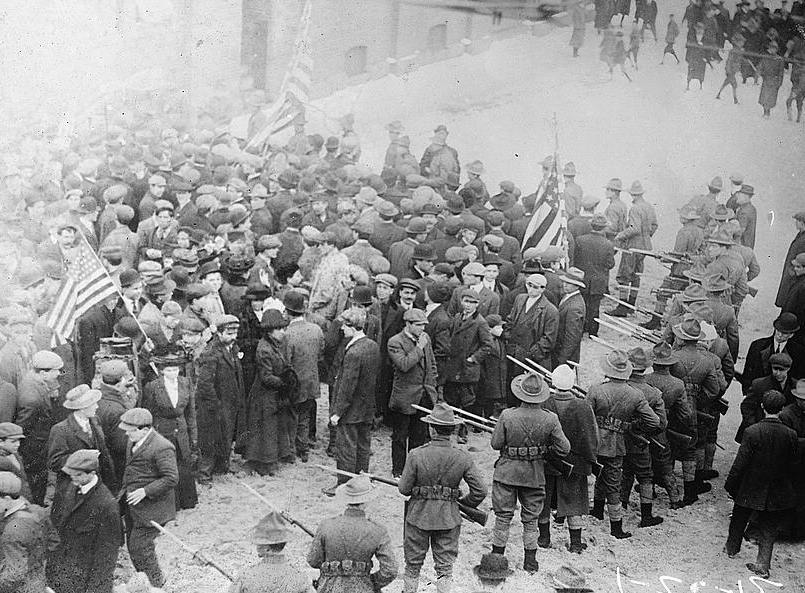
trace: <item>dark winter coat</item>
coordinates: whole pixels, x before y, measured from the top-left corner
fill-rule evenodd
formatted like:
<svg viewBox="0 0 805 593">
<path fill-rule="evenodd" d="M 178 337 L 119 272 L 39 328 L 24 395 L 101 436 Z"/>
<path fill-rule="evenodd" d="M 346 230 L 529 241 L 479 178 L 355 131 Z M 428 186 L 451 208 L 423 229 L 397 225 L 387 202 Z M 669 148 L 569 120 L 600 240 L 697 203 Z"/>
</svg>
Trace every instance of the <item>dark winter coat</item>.
<svg viewBox="0 0 805 593">
<path fill-rule="evenodd" d="M 55 534 L 46 509 L 32 504 L 26 504 L 25 507 L 0 520 L 0 585 L 0 593 L 42 593 L 46 588 L 45 565 L 47 547 L 55 542 Z"/>
<path fill-rule="evenodd" d="M 102 304 L 97 304 L 77 319 L 75 341 L 77 353 L 78 382 L 90 385 L 95 374 L 95 364 L 93 356 L 100 348 L 100 339 L 113 336 L 113 328 L 117 319 L 115 313 Z"/>
<path fill-rule="evenodd" d="M 752 342 L 747 352 L 741 381 L 745 394 L 749 389 L 753 381 L 758 378 L 768 376 L 771 372 L 769 361 L 774 345 L 774 335 L 758 339 Z M 798 378 L 805 377 L 805 345 L 798 341 L 795 336 L 787 342 L 783 351 L 791 356 L 793 363 L 788 375 Z"/>
<path fill-rule="evenodd" d="M 586 313 L 586 308 L 584 300 L 580 293 L 576 292 L 561 301 L 558 307 L 559 318 L 556 342 L 553 352 L 553 368 L 561 364 L 565 364 L 568 360 L 579 363 L 580 358 L 581 342 L 583 333 Z"/>
<path fill-rule="evenodd" d="M 483 317 L 477 312 L 465 320 L 462 314 L 455 315 L 452 320 L 450 339 L 450 354 L 445 364 L 444 376 L 445 382 L 466 383 L 477 383 L 480 378 L 480 370 L 482 361 L 491 351 L 494 346 L 488 325 Z"/>
<path fill-rule="evenodd" d="M 437 389 L 437 368 L 434 353 L 429 340 L 424 349 L 420 348 L 410 335 L 403 331 L 392 337 L 388 343 L 388 354 L 394 368 L 394 377 L 388 409 L 408 415 L 412 415 L 417 413 L 410 405 L 423 405 L 429 408 L 435 404 L 438 398 Z"/>
<path fill-rule="evenodd" d="M 125 505 L 134 525 L 140 527 L 150 527 L 150 520 L 163 525 L 176 517 L 175 488 L 178 482 L 178 472 L 175 448 L 171 443 L 153 429 L 145 438 L 136 451 L 132 452 L 133 444 L 129 448 L 123 482 L 118 500 Z M 126 496 L 142 487 L 147 495 L 138 505 L 131 506 L 125 503 Z"/>
<path fill-rule="evenodd" d="M 481 376 L 476 395 L 476 400 L 480 402 L 504 402 L 507 396 L 507 364 L 505 343 L 502 338 L 492 336 L 493 346 L 490 353 L 482 362 Z"/>
<path fill-rule="evenodd" d="M 548 369 L 552 364 L 552 355 L 557 342 L 557 335 L 559 327 L 559 314 L 557 308 L 543 295 L 530 309 L 526 310 L 528 298 L 527 292 L 517 297 L 506 321 L 507 353 L 523 362 L 528 357 Z"/>
<path fill-rule="evenodd" d="M 791 261 L 800 253 L 805 252 L 805 231 L 800 231 L 793 240 L 790 245 L 784 260 L 784 264 L 779 286 L 775 302 L 775 306 L 782 307 L 784 303 L 790 286 L 793 282 L 795 278 Z"/>
<path fill-rule="evenodd" d="M 785 384 L 781 385 L 770 375 L 756 379 L 752 383 L 745 397 L 740 405 L 742 420 L 735 437 L 736 442 L 742 442 L 743 435 L 748 427 L 757 423 L 764 418 L 764 413 L 762 407 L 763 396 L 769 391 L 773 390 L 782 393 L 786 398 L 786 404 L 794 403 L 794 397 L 792 391 L 796 382 L 789 373 Z"/>
<path fill-rule="evenodd" d="M 178 377 L 178 400 L 174 408 L 167 392 L 162 377 L 147 384 L 144 390 L 141 406 L 147 409 L 152 413 L 154 429 L 174 444 L 184 460 L 188 460 L 191 455 L 191 448 L 198 442 L 198 434 L 195 401 L 195 396 L 188 380 L 184 377 Z"/>
<path fill-rule="evenodd" d="M 606 238 L 602 232 L 591 232 L 576 238 L 576 242 L 574 262 L 577 267 L 585 272 L 586 294 L 600 295 L 608 293 L 609 274 L 611 269 L 615 266 L 614 248 L 611 242 Z"/>
<path fill-rule="evenodd" d="M 96 413 L 96 417 L 101 427 L 114 466 L 118 485 L 122 479 L 129 442 L 125 432 L 119 426 L 120 417 L 128 409 L 116 387 L 101 382 L 99 388 L 103 396 L 98 403 L 98 409 Z"/>
<path fill-rule="evenodd" d="M 375 387 L 380 365 L 380 355 L 379 348 L 376 342 L 367 337 L 361 337 L 344 350 L 342 363 L 335 378 L 333 402 L 333 413 L 340 417 L 339 423 L 350 424 L 371 422 L 375 413 Z"/>
</svg>

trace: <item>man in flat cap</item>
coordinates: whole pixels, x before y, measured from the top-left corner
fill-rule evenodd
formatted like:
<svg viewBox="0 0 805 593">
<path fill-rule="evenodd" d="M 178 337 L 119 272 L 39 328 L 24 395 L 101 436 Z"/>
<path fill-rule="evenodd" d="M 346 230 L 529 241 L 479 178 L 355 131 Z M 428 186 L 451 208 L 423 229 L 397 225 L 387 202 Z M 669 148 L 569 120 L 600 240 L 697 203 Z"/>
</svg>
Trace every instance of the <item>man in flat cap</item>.
<svg viewBox="0 0 805 593">
<path fill-rule="evenodd" d="M 32 359 L 32 368 L 24 377 L 19 389 L 19 396 L 16 422 L 22 427 L 26 438 L 20 446 L 20 451 L 31 489 L 31 501 L 35 504 L 43 504 L 48 482 L 47 447 L 50 432 L 57 419 L 56 401 L 59 397 L 59 377 L 64 364 L 61 358 L 55 353 L 44 350 L 36 353 Z"/>
<path fill-rule="evenodd" d="M 31 498 L 31 492 L 21 455 L 19 454 L 20 444 L 25 437 L 22 427 L 11 422 L 2 422 L 0 425 L 0 471 L 7 471 L 16 475 L 21 480 L 21 495 L 29 501 Z"/>
<path fill-rule="evenodd" d="M 298 569 L 290 565 L 283 551 L 286 545 L 292 538 L 291 528 L 278 511 L 272 511 L 262 518 L 251 531 L 251 540 L 261 561 L 246 568 L 229 588 L 228 593 L 272 593 L 280 590 L 289 593 L 311 593 L 315 591 L 310 581 L 306 580 Z"/>
<path fill-rule="evenodd" d="M 124 514 L 128 550 L 135 569 L 146 574 L 152 586 L 160 587 L 166 582 L 155 554 L 154 541 L 159 531 L 151 525 L 151 520 L 162 526 L 176 517 L 175 488 L 178 482 L 178 471 L 174 445 L 152 428 L 153 421 L 151 413 L 143 408 L 132 408 L 121 416 L 120 426 L 126 433 L 131 444 L 119 498 Z"/>
<path fill-rule="evenodd" d="M 49 554 L 46 571 L 49 585 L 58 593 L 108 593 L 112 591 L 119 548 L 123 543 L 123 531 L 118 502 L 98 477 L 100 451 L 92 449 L 81 449 L 72 453 L 65 462 L 61 471 L 69 476 L 71 483 L 66 496 L 66 504 L 61 514 L 52 516 L 52 521 L 59 534 L 60 540 L 58 547 Z"/>
<path fill-rule="evenodd" d="M 96 415 L 103 432 L 119 483 L 122 477 L 125 466 L 128 441 L 125 434 L 119 427 L 120 416 L 128 409 L 134 406 L 138 397 L 135 385 L 137 381 L 125 360 L 119 359 L 110 359 L 99 362 L 98 369 L 101 380 L 98 387 L 101 394 Z"/>
</svg>

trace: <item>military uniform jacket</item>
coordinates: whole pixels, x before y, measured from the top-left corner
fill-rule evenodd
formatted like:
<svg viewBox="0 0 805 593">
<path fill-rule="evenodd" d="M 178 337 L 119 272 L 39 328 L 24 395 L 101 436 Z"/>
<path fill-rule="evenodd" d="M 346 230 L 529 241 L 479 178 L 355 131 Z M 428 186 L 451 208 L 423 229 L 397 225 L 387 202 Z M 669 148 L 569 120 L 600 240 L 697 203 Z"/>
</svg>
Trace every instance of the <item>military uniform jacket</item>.
<svg viewBox="0 0 805 593">
<path fill-rule="evenodd" d="M 744 296 L 748 293 L 747 274 L 746 268 L 740 256 L 729 251 L 707 265 L 704 273 L 709 276 L 716 274 L 721 274 L 731 288 L 730 294 L 734 294 L 738 296 Z"/>
<path fill-rule="evenodd" d="M 644 431 L 649 435 L 664 431 L 668 425 L 666 408 L 660 390 L 647 382 L 645 376 L 641 375 L 633 375 L 626 383 L 640 390 L 643 394 L 653 411 L 658 417 L 660 422 L 657 430 L 651 431 Z"/>
<path fill-rule="evenodd" d="M 655 371 L 645 376 L 646 383 L 660 390 L 665 407 L 667 418 L 667 429 L 692 436 L 696 436 L 696 416 L 695 411 L 688 399 L 684 382 L 667 371 Z"/>
<path fill-rule="evenodd" d="M 609 380 L 605 382 L 591 386 L 587 394 L 587 399 L 595 414 L 599 429 L 599 442 L 598 455 L 606 457 L 624 456 L 626 452 L 624 434 L 631 426 L 636 424 L 638 428 L 648 432 L 658 430 L 661 421 L 649 404 L 641 391 L 625 382 Z"/>
<path fill-rule="evenodd" d="M 676 350 L 679 361 L 670 367 L 671 374 L 683 380 L 687 394 L 691 401 L 696 403 L 697 409 L 706 406 L 710 400 L 716 399 L 723 391 L 725 387 L 725 381 L 723 375 L 717 367 L 714 358 L 709 353 L 699 350 L 696 345 L 686 345 Z"/>
<path fill-rule="evenodd" d="M 486 496 L 487 492 L 483 477 L 468 453 L 452 446 L 449 436 L 437 436 L 428 443 L 409 452 L 398 486 L 400 493 L 410 497 L 405 521 L 423 530 L 449 530 L 461 524 L 458 501 L 473 508 L 478 506 Z M 459 487 L 463 479 L 470 491 L 465 495 L 460 497 Z"/>
<path fill-rule="evenodd" d="M 348 506 L 343 515 L 323 520 L 320 524 L 309 549 L 307 557 L 308 565 L 321 571 L 317 593 L 375 593 L 393 581 L 397 575 L 397 564 L 387 530 L 382 526 L 366 518 L 363 510 Z M 370 574 L 373 556 L 377 559 L 379 566 L 378 570 Z"/>
<path fill-rule="evenodd" d="M 315 591 L 311 584 L 298 569 L 289 565 L 283 553 L 275 553 L 269 552 L 259 562 L 247 568 L 229 588 L 228 593 L 311 593 Z"/>
<path fill-rule="evenodd" d="M 651 238 L 658 228 L 656 214 L 653 207 L 646 200 L 641 199 L 634 203 L 629 211 L 628 218 L 628 226 L 616 237 L 628 248 L 635 248 L 651 250 L 652 246 Z"/>
<path fill-rule="evenodd" d="M 507 485 L 529 488 L 539 488 L 545 485 L 544 457 L 550 452 L 564 458 L 570 451 L 570 443 L 563 432 L 558 416 L 554 413 L 536 405 L 522 404 L 517 408 L 508 408 L 501 413 L 490 441 L 491 448 L 500 452 L 500 456 L 496 462 L 493 480 Z"/>
<path fill-rule="evenodd" d="M 738 324 L 734 308 L 720 299 L 710 298 L 707 302 L 710 306 L 713 312 L 713 323 L 720 337 L 726 339 L 733 360 L 737 359 L 739 344 L 739 333 Z"/>
<path fill-rule="evenodd" d="M 607 237 L 614 237 L 626 229 L 628 225 L 628 207 L 619 197 L 611 200 L 609 205 L 605 208 L 605 215 L 609 222 L 609 225 L 605 231 Z"/>
</svg>

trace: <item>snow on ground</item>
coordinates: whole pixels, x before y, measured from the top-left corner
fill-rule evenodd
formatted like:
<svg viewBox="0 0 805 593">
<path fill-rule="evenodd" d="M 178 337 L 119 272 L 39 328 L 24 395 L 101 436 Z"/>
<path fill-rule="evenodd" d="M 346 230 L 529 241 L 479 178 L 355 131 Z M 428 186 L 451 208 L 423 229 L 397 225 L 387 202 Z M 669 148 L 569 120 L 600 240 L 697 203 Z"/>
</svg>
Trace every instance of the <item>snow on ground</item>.
<svg viewBox="0 0 805 593">
<path fill-rule="evenodd" d="M 743 353 L 751 340 L 767 332 L 777 311 L 773 306 L 783 255 L 795 232 L 791 213 L 805 206 L 801 175 L 803 126 L 786 121 L 783 103 L 791 85 L 786 81 L 771 120 L 763 120 L 757 98 L 759 87 L 739 87 L 740 105 L 714 100 L 724 69 L 708 70 L 703 91 L 685 92 L 685 62 L 677 66 L 672 59 L 659 66 L 667 14 L 662 8 L 658 21 L 660 44 L 647 39 L 631 84 L 620 74 L 610 81 L 605 65 L 597 59 L 599 39 L 589 25 L 581 57 L 574 60 L 567 44 L 571 30 L 557 27 L 544 37 L 525 36 L 495 43 L 484 55 L 462 57 L 424 67 L 401 78 L 389 76 L 319 101 L 321 112 L 311 112 L 311 131 L 336 132 L 334 118 L 353 110 L 366 162 L 378 170 L 387 142 L 384 125 L 395 118 L 403 122 L 419 157 L 435 125 L 445 123 L 450 131 L 448 142 L 458 149 L 463 163 L 479 158 L 486 164 L 485 180 L 491 192 L 502 179 L 511 179 L 527 193 L 534 190 L 540 172 L 538 162 L 554 149 L 553 113 L 558 121 L 560 160 L 574 160 L 586 193 L 603 197 L 602 185 L 611 177 L 620 176 L 626 186 L 640 178 L 661 220 L 654 246 L 669 249 L 678 226 L 676 210 L 714 176 L 739 171 L 756 189 L 755 203 L 759 212 L 757 252 L 763 271 L 754 284 L 761 289 L 757 299 L 748 298 L 741 316 Z M 630 540 L 618 541 L 608 535 L 608 523 L 590 519 L 584 535 L 591 547 L 579 557 L 563 549 L 568 540 L 566 527 L 553 526 L 554 549 L 539 551 L 540 573 L 529 577 L 519 569 L 503 590 L 520 593 L 551 590 L 546 573 L 568 562 L 581 569 L 596 592 L 691 591 L 754 591 L 743 563 L 754 561 L 756 548 L 749 543 L 734 561 L 722 553 L 731 506 L 722 482 L 737 449 L 733 439 L 739 420 L 740 391 L 734 384 L 727 395 L 732 404 L 722 424 L 716 466 L 722 475 L 694 507 L 669 511 L 666 493 L 658 491 L 655 510 L 666 522 L 649 530 L 638 529 L 637 499 L 635 495 L 624 524 L 635 533 Z M 255 559 L 246 534 L 265 509 L 230 476 L 216 481 L 211 490 L 201 488 L 199 507 L 180 515 L 174 531 L 234 572 Z M 270 499 L 310 526 L 341 509 L 319 492 L 332 477 L 299 463 L 283 469 L 277 479 L 243 478 Z M 191 561 L 166 538 L 159 538 L 158 550 L 169 577 L 168 592 L 218 592 L 226 583 L 218 574 Z M 491 513 L 488 527 L 464 524 L 454 590 L 471 592 L 476 585 L 470 569 L 490 546 Z M 777 544 L 771 577 L 788 592 L 805 591 L 805 549 L 802 544 Z M 388 527 L 402 564 L 402 498 L 390 487 L 380 486 L 382 496 L 369 506 L 369 516 Z M 383 430 L 374 436 L 371 470 L 386 475 L 390 464 L 390 434 Z M 494 459 L 485 435 L 472 435 L 470 444 L 481 450 L 473 455 L 491 482 Z M 521 529 L 515 519 L 507 554 L 513 567 L 522 567 Z M 295 565 L 308 572 L 304 557 L 309 538 L 299 531 L 288 552 Z M 601 348 L 585 340 L 582 360 L 594 360 Z M 582 385 L 601 377 L 593 363 L 585 366 Z M 310 462 L 332 465 L 320 446 Z M 326 409 L 319 409 L 320 434 L 325 435 Z M 651 260 L 647 267 L 658 279 L 663 270 Z M 434 575 L 429 559 L 422 575 L 431 580 Z M 778 587 L 758 582 L 759 591 L 776 591 Z M 679 18 L 684 8 L 679 0 L 672 7 Z M 682 579 L 663 586 L 660 576 Z M 619 337 L 603 332 L 604 338 L 618 343 Z M 400 580 L 387 589 L 400 591 Z M 681 39 L 676 50 L 685 58 Z M 626 576 L 617 584 L 617 571 Z"/>
</svg>

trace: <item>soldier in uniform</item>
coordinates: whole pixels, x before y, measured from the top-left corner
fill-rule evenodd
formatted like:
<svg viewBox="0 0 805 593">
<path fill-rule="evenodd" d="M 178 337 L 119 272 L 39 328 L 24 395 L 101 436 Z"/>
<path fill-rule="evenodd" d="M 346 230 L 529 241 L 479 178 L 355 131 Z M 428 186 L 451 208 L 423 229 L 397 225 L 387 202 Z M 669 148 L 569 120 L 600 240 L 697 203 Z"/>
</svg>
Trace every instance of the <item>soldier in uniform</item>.
<svg viewBox="0 0 805 593">
<path fill-rule="evenodd" d="M 308 551 L 307 561 L 310 566 L 320 570 L 317 593 L 376 593 L 393 581 L 397 574 L 397 564 L 389 536 L 385 527 L 366 518 L 365 504 L 374 498 L 375 491 L 368 477 L 356 476 L 337 488 L 336 499 L 347 505 L 343 515 L 323 520 L 320 524 Z M 372 558 L 377 558 L 379 565 L 378 571 L 372 572 Z"/>
<path fill-rule="evenodd" d="M 574 261 L 575 265 L 584 272 L 586 286 L 582 292 L 585 302 L 586 316 L 584 329 L 592 336 L 598 334 L 598 324 L 594 319 L 599 317 L 600 302 L 604 294 L 608 293 L 609 271 L 615 266 L 614 249 L 611 243 L 605 236 L 605 230 L 608 224 L 607 218 L 602 215 L 594 215 L 590 222 L 591 232 L 587 234 L 577 237 Z"/>
<path fill-rule="evenodd" d="M 286 593 L 311 593 L 315 591 L 310 582 L 305 579 L 297 568 L 290 566 L 283 550 L 292 535 L 286 520 L 276 511 L 272 511 L 260 520 L 251 532 L 251 540 L 255 545 L 260 562 L 245 569 L 230 587 L 228 593 L 272 593 L 279 591 Z"/>
<path fill-rule="evenodd" d="M 633 199 L 633 205 L 629 210 L 627 227 L 615 235 L 615 243 L 626 249 L 636 248 L 648 250 L 652 249 L 651 239 L 658 227 L 656 215 L 653 207 L 643 198 L 644 192 L 641 181 L 635 181 L 630 188 L 629 192 Z M 620 264 L 616 279 L 619 286 L 628 288 L 619 288 L 620 294 L 620 299 L 631 304 L 635 304 L 640 283 L 640 274 L 643 270 L 644 255 L 622 252 Z M 609 314 L 618 317 L 626 317 L 631 311 L 622 304 Z"/>
<path fill-rule="evenodd" d="M 671 374 L 684 382 L 688 400 L 697 413 L 697 439 L 688 447 L 682 462 L 684 485 L 684 497 L 683 502 L 687 505 L 698 500 L 698 494 L 710 491 L 712 485 L 696 479 L 696 470 L 699 461 L 704 462 L 706 435 L 713 417 L 702 410 L 709 407 L 710 402 L 718 397 L 724 390 L 724 376 L 717 367 L 717 362 L 710 354 L 698 348 L 698 342 L 705 337 L 699 321 L 692 316 L 688 316 L 671 328 L 675 336 L 675 353 L 679 361 L 670 368 Z"/>
<path fill-rule="evenodd" d="M 650 447 L 650 443 L 645 442 L 647 436 L 651 436 L 661 444 L 667 446 L 665 431 L 667 427 L 667 417 L 663 399 L 660 391 L 646 382 L 645 374 L 651 362 L 651 354 L 641 347 L 637 347 L 628 351 L 628 356 L 632 366 L 632 373 L 627 384 L 640 390 L 660 421 L 659 430 L 639 433 L 625 433 L 624 438 L 626 445 L 626 454 L 623 467 L 621 486 L 621 502 L 624 509 L 628 508 L 628 502 L 634 480 L 637 480 L 639 489 L 641 520 L 638 527 L 652 527 L 663 522 L 663 518 L 653 516 L 652 510 L 653 500 L 653 476 Z"/>
<path fill-rule="evenodd" d="M 664 450 L 654 445 L 650 448 L 655 482 L 667 489 L 671 509 L 677 509 L 684 506 L 673 469 L 675 460 L 683 460 L 687 446 L 683 436 L 675 437 L 671 435 L 686 435 L 692 439 L 696 439 L 696 421 L 695 410 L 688 400 L 684 382 L 670 374 L 670 367 L 679 361 L 668 344 L 662 342 L 653 348 L 653 372 L 645 375 L 645 383 L 659 389 L 665 406 L 668 423 L 668 446 Z"/>
<path fill-rule="evenodd" d="M 591 515 L 603 521 L 604 505 L 606 501 L 611 527 L 611 535 L 619 539 L 631 537 L 631 533 L 623 531 L 622 517 L 623 511 L 620 501 L 620 488 L 622 477 L 623 458 L 626 453 L 624 434 L 629 425 L 636 423 L 644 430 L 650 431 L 659 429 L 660 420 L 649 404 L 641 391 L 627 383 L 632 374 L 632 365 L 626 353 L 616 349 L 604 355 L 599 363 L 606 378 L 604 382 L 591 386 L 587 394 L 587 398 L 595 414 L 600 432 L 598 455 L 598 461 L 603 467 L 595 482 L 593 511 Z"/>
<path fill-rule="evenodd" d="M 419 577 L 426 553 L 430 547 L 437 577 L 436 586 L 438 593 L 449 593 L 452 586 L 453 565 L 457 557 L 461 523 L 458 502 L 474 508 L 482 502 L 487 493 L 483 478 L 468 453 L 452 446 L 451 435 L 462 422 L 445 403 L 436 403 L 431 413 L 420 419 L 429 425 L 430 442 L 411 451 L 408 455 L 398 487 L 400 493 L 410 497 L 405 515 L 404 541 L 405 568 L 403 593 L 414 593 L 418 590 Z M 468 494 L 461 498 L 459 487 L 463 479 L 469 488 Z"/>
<path fill-rule="evenodd" d="M 707 255 L 711 260 L 705 271 L 706 276 L 721 275 L 730 287 L 726 294 L 730 297 L 732 305 L 735 309 L 736 317 L 748 291 L 746 266 L 740 256 L 736 256 L 730 249 L 735 243 L 729 232 L 720 230 L 712 236 L 707 239 Z"/>
<path fill-rule="evenodd" d="M 523 525 L 524 570 L 535 573 L 540 568 L 536 556 L 538 544 L 538 519 L 545 501 L 545 489 L 546 481 L 544 463 L 546 454 L 554 454 L 564 458 L 570 451 L 570 443 L 564 433 L 557 415 L 543 408 L 542 404 L 550 398 L 550 391 L 544 380 L 537 374 L 523 374 L 513 379 L 511 386 L 512 393 L 521 403 L 519 407 L 506 409 L 501 414 L 491 438 L 490 445 L 495 450 L 500 451 L 500 459 L 496 462 L 493 478 L 492 505 L 496 518 L 492 540 L 494 553 L 504 554 L 510 526 L 518 500 L 521 505 L 521 521 Z"/>
<path fill-rule="evenodd" d="M 571 391 L 575 382 L 575 372 L 568 366 L 563 364 L 556 367 L 551 374 L 551 383 L 555 392 L 543 407 L 557 413 L 563 431 L 570 443 L 571 451 L 567 460 L 573 464 L 573 471 L 567 476 L 556 475 L 560 472 L 546 466 L 546 500 L 551 501 L 556 496 L 557 517 L 562 518 L 566 517 L 570 536 L 570 544 L 566 547 L 570 552 L 581 553 L 588 545 L 582 541 L 583 516 L 589 514 L 589 498 L 588 477 L 591 472 L 591 462 L 595 460 L 598 446 L 598 430 L 595 417 L 589 405 L 582 399 L 577 397 Z M 538 520 L 540 534 L 538 545 L 544 548 L 550 547 L 550 504 L 544 504 Z"/>
<path fill-rule="evenodd" d="M 703 285 L 708 295 L 707 303 L 712 311 L 712 322 L 719 336 L 726 340 L 733 361 L 737 359 L 739 346 L 739 330 L 734 308 L 730 304 L 729 297 L 723 297 L 729 286 L 723 276 L 719 274 L 706 278 Z"/>
<path fill-rule="evenodd" d="M 605 187 L 605 198 L 611 201 L 605 210 L 605 215 L 608 220 L 608 226 L 606 230 L 606 236 L 611 240 L 615 238 L 618 234 L 626 229 L 628 225 L 628 209 L 626 205 L 620 198 L 620 194 L 623 189 L 623 185 L 620 178 L 612 178 Z"/>
</svg>

